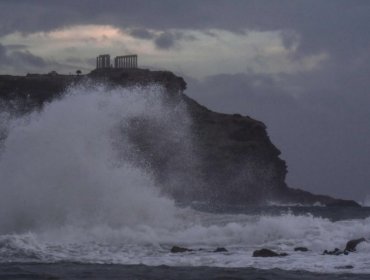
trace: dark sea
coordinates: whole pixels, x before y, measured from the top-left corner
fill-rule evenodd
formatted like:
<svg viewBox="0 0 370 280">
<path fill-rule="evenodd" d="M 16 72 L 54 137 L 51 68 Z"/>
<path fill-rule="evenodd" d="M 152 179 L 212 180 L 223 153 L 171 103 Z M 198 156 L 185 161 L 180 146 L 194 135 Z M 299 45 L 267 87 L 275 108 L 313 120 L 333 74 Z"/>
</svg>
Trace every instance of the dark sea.
<svg viewBox="0 0 370 280">
<path fill-rule="evenodd" d="M 231 206 L 196 203 L 180 205 L 164 194 L 149 171 L 133 163 L 136 152 L 125 132 L 133 119 L 146 118 L 161 124 L 161 132 L 176 140 L 184 142 L 184 147 L 191 147 L 190 126 L 185 107 L 180 106 L 174 110 L 163 106 L 161 89 L 157 87 L 122 89 L 108 89 L 103 86 L 87 89 L 81 86 L 69 89 L 64 97 L 47 104 L 42 110 L 21 116 L 15 116 L 4 111 L 0 112 L 0 273 L 0 279 L 286 279 L 370 279 L 370 242 L 361 242 L 353 254 L 335 256 L 322 254 L 324 250 L 344 249 L 349 240 L 363 237 L 370 240 L 370 208 L 329 208 L 318 205 L 311 207 L 300 205 L 281 205 L 271 201 L 264 207 Z M 261 258 L 251 257 L 254 251 L 263 248 L 289 254 L 284 257 Z M 173 245 L 189 249 L 181 253 L 171 253 Z M 307 247 L 307 252 L 295 251 L 294 247 Z M 172 119 L 180 120 L 181 126 L 173 126 Z M 222 246 L 225 250 L 215 251 Z M 363 205 L 370 205 L 364 200 Z"/>
<path fill-rule="evenodd" d="M 251 279 L 262 280 L 291 280 L 296 279 L 309 280 L 313 279 L 324 280 L 345 280 L 349 279 L 358 280 L 369 280 L 370 274 L 334 273 L 330 274 L 320 273 L 313 273 L 305 271 L 289 271 L 278 269 L 263 270 L 251 268 L 230 268 L 208 267 L 180 267 L 158 266 L 132 265 L 92 264 L 84 264 L 62 263 L 60 264 L 4 264 L 0 266 L 0 275 L 1 279 L 69 279 L 121 279 L 144 280 L 161 280 L 165 279 L 182 280 L 188 279 L 199 280 L 203 280 L 207 279 L 212 280 L 247 280 Z"/>
</svg>

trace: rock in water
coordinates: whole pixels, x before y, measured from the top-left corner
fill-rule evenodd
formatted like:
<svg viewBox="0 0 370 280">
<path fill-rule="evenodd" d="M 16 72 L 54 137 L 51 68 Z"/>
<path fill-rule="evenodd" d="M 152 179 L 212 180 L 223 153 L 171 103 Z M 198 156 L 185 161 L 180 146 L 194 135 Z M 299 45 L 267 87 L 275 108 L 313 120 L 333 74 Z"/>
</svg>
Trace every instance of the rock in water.
<svg viewBox="0 0 370 280">
<path fill-rule="evenodd" d="M 336 248 L 332 251 L 330 251 L 324 250 L 323 255 L 333 255 L 338 256 L 344 254 L 344 255 L 348 255 L 348 252 L 344 250 L 344 251 L 337 248 Z"/>
<path fill-rule="evenodd" d="M 355 267 L 351 265 L 345 265 L 343 266 L 337 266 L 334 268 L 339 269 L 352 269 Z"/>
<path fill-rule="evenodd" d="M 288 254 L 286 253 L 278 253 L 269 249 L 265 249 L 265 248 L 263 249 L 254 251 L 253 253 L 253 257 L 279 257 L 288 256 Z"/>
<path fill-rule="evenodd" d="M 345 248 L 345 251 L 351 252 L 355 252 L 356 250 L 357 245 L 362 242 L 366 241 L 366 239 L 364 238 L 358 238 L 360 239 L 356 239 L 348 241 Z"/>
<path fill-rule="evenodd" d="M 358 238 L 360 239 L 356 239 L 348 241 L 344 250 L 339 250 L 341 249 L 336 248 L 332 251 L 327 251 L 326 249 L 323 253 L 323 255 L 336 255 L 336 256 L 344 254 L 344 255 L 348 255 L 351 252 L 355 252 L 356 250 L 356 248 L 359 243 L 367 241 L 365 238 Z"/>
<path fill-rule="evenodd" d="M 296 247 L 295 246 L 294 251 L 307 252 L 308 250 L 308 248 L 304 247 Z"/>
<path fill-rule="evenodd" d="M 228 252 L 227 249 L 226 249 L 222 247 L 219 247 L 214 250 L 215 253 L 220 252 Z"/>
<path fill-rule="evenodd" d="M 189 252 L 193 251 L 193 250 L 177 246 L 173 246 L 171 249 L 171 253 L 178 253 Z"/>
</svg>

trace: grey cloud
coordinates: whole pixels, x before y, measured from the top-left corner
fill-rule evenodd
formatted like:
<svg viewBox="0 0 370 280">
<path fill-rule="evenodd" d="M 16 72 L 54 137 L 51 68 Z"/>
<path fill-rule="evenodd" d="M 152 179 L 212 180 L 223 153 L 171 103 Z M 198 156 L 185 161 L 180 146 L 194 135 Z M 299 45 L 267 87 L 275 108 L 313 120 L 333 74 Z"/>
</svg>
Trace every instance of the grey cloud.
<svg viewBox="0 0 370 280">
<path fill-rule="evenodd" d="M 80 58 L 81 57 L 74 57 L 73 56 L 65 58 L 65 61 L 68 63 L 76 64 L 77 63 L 81 63 L 85 62 L 85 60 Z M 95 62 L 95 59 L 92 60 Z"/>
<path fill-rule="evenodd" d="M 192 41 L 197 39 L 194 36 L 190 35 L 185 35 L 184 33 L 180 32 L 164 32 L 155 38 L 154 42 L 157 48 L 160 49 L 170 49 L 176 46 L 176 43 L 181 40 Z"/>
<path fill-rule="evenodd" d="M 156 36 L 154 34 L 146 29 L 142 28 L 135 28 L 131 30 L 130 31 L 130 35 L 136 38 L 143 39 L 152 39 Z"/>
<path fill-rule="evenodd" d="M 46 66 L 47 64 L 44 60 L 43 58 L 39 57 L 34 55 L 28 51 L 22 51 L 24 52 L 17 51 L 11 53 L 11 57 L 12 59 L 17 61 L 17 63 L 25 65 L 27 65 L 38 68 L 42 68 Z"/>
<path fill-rule="evenodd" d="M 46 60 L 41 57 L 35 55 L 26 49 L 18 50 L 18 48 L 14 48 L 5 46 L 0 43 L 0 64 L 2 65 L 1 70 L 1 74 L 21 73 L 25 74 L 28 72 L 48 72 L 52 70 L 64 69 L 69 65 L 63 65 L 54 61 L 50 61 Z"/>
<path fill-rule="evenodd" d="M 7 51 L 5 47 L 1 44 L 0 45 L 0 62 L 5 63 L 6 63 L 7 59 Z"/>
<path fill-rule="evenodd" d="M 164 32 L 159 36 L 154 41 L 157 48 L 162 49 L 168 49 L 172 48 L 175 44 L 177 38 L 176 37 L 174 34 L 168 32 Z"/>
<path fill-rule="evenodd" d="M 15 31 L 30 32 L 52 29 L 77 24 L 111 24 L 124 29 L 140 25 L 140 29 L 133 32 L 133 36 L 151 37 L 147 29 L 167 30 L 172 29 L 190 29 L 205 30 L 218 28 L 240 33 L 246 29 L 253 30 L 279 30 L 291 32 L 298 34 L 301 41 L 299 51 L 303 53 L 313 53 L 326 50 L 338 56 L 352 56 L 358 50 L 362 50 L 370 44 L 370 33 L 366 31 L 370 25 L 370 2 L 362 0 L 347 1 L 343 0 L 311 1 L 292 1 L 286 0 L 278 1 L 256 0 L 247 1 L 237 0 L 231 2 L 226 0 L 182 1 L 163 0 L 159 1 L 145 1 L 141 0 L 133 1 L 96 0 L 90 1 L 85 0 L 77 1 L 68 0 L 62 1 L 51 0 L 47 1 L 37 0 L 33 1 L 20 0 L 1 3 L 0 16 L 1 20 L 0 35 Z M 164 45 L 171 45 L 171 38 L 157 39 L 165 41 Z"/>
<path fill-rule="evenodd" d="M 10 50 L 24 50 L 28 48 L 28 46 L 23 44 L 9 44 L 4 46 L 6 47 L 6 48 Z"/>
<path fill-rule="evenodd" d="M 140 26 L 139 30 L 133 31 L 133 36 L 141 36 L 141 38 L 149 38 L 150 34 L 144 30 L 194 29 L 199 30 L 222 29 L 234 32 L 240 32 L 246 29 L 263 31 L 278 30 L 288 32 L 283 35 L 286 45 L 293 39 L 285 34 L 295 34 L 300 41 L 298 50 L 301 55 L 326 51 L 337 59 L 346 60 L 352 60 L 358 52 L 366 50 L 370 43 L 370 34 L 368 30 L 370 23 L 370 2 L 365 0 L 355 0 L 351 1 L 339 0 L 315 1 L 303 0 L 295 1 L 283 0 L 279 1 L 257 0 L 246 1 L 242 0 L 228 1 L 229 0 L 179 1 L 166 0 L 152 1 L 137 0 L 133 1 L 98 0 L 62 1 L 53 0 L 45 1 L 37 0 L 31 1 L 20 0 L 2 2 L 0 12 L 0 35 L 16 31 L 25 32 L 46 31 L 57 28 L 77 24 L 111 24 L 124 29 Z M 165 33 L 156 39 L 159 47 L 172 47 L 173 36 Z"/>
<path fill-rule="evenodd" d="M 19 66 L 19 65 L 35 67 L 43 67 L 47 64 L 46 63 L 42 58 L 34 55 L 28 51 L 27 50 L 23 51 L 13 51 L 12 48 L 9 48 L 0 44 L 0 61 L 3 65 L 8 66 Z"/>
</svg>

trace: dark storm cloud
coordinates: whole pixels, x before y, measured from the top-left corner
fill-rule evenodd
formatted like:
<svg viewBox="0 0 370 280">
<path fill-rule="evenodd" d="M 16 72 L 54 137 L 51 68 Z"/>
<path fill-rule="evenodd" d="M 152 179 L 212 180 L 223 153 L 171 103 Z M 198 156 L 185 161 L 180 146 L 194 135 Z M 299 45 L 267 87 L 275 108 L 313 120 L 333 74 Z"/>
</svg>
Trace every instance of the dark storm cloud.
<svg viewBox="0 0 370 280">
<path fill-rule="evenodd" d="M 182 33 L 178 32 L 164 32 L 157 36 L 154 41 L 155 45 L 158 49 L 168 49 L 173 48 L 178 40 L 194 40 L 196 39 L 192 36 L 186 36 Z"/>
<path fill-rule="evenodd" d="M 43 58 L 34 55 L 28 51 L 27 50 L 21 51 L 15 50 L 17 51 L 13 51 L 14 47 L 11 46 L 10 49 L 8 46 L 4 46 L 0 44 L 0 63 L 4 66 L 14 66 L 18 65 L 20 66 L 22 65 L 27 67 L 28 66 L 37 68 L 41 68 L 46 66 L 47 64 Z"/>
<path fill-rule="evenodd" d="M 168 49 L 173 48 L 176 44 L 177 41 L 182 39 L 187 40 L 192 40 L 196 39 L 192 36 L 185 36 L 183 33 L 179 32 L 168 31 L 162 32 L 159 35 L 152 32 L 144 28 L 134 28 L 129 31 L 130 35 L 136 38 L 150 40 L 154 40 L 154 42 L 155 46 L 159 49 Z"/>
<path fill-rule="evenodd" d="M 2 45 L 0 42 L 0 60 L 1 70 L 2 74 L 8 74 L 14 72 L 19 73 L 19 69 L 21 69 L 23 74 L 25 74 L 28 72 L 48 72 L 54 69 L 61 69 L 66 67 L 69 65 L 64 65 L 54 61 L 45 60 L 44 58 L 37 56 L 33 54 L 24 47 L 14 47 L 14 45 Z"/>
<path fill-rule="evenodd" d="M 154 41 L 157 48 L 162 49 L 168 49 L 174 46 L 175 42 L 176 39 L 174 35 L 170 33 L 165 33 L 167 32 L 163 33 L 158 37 Z"/>
<path fill-rule="evenodd" d="M 17 51 L 11 53 L 11 59 L 14 59 L 18 61 L 22 64 L 25 64 L 33 67 L 40 68 L 44 67 L 48 64 L 44 61 L 44 59 L 40 57 L 34 55 L 28 51 L 25 51 L 21 52 Z"/>
<path fill-rule="evenodd" d="M 131 30 L 130 31 L 130 35 L 136 38 L 143 39 L 152 39 L 156 36 L 153 33 L 146 29 L 142 28 L 135 28 Z"/>
</svg>

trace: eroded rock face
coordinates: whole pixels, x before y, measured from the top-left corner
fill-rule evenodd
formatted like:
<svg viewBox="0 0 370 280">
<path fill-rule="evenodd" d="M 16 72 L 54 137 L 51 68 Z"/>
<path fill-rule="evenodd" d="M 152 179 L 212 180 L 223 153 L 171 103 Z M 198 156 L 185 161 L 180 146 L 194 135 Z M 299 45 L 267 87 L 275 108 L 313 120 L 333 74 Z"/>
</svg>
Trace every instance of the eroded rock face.
<svg viewBox="0 0 370 280">
<path fill-rule="evenodd" d="M 284 161 L 279 158 L 280 152 L 271 142 L 266 132 L 266 128 L 264 124 L 249 117 L 245 117 L 238 115 L 230 115 L 213 112 L 200 105 L 193 100 L 184 95 L 183 99 L 187 104 L 193 120 L 193 125 L 192 130 L 197 140 L 198 151 L 199 159 L 201 163 L 200 168 L 202 182 L 207 186 L 213 186 L 215 191 L 206 195 L 210 201 L 221 201 L 225 203 L 235 203 L 239 204 L 250 203 L 258 203 L 270 200 L 285 187 L 286 165 Z"/>
<path fill-rule="evenodd" d="M 152 71 L 141 69 L 102 69 L 93 71 L 87 75 L 31 75 L 24 77 L 0 76 L 0 105 L 5 106 L 13 112 L 20 114 L 42 107 L 44 103 L 60 97 L 69 86 L 82 83 L 89 84 L 104 83 L 111 87 L 159 84 L 166 90 L 163 92 L 166 105 L 177 110 L 180 105 L 185 107 L 190 120 L 189 129 L 192 144 L 185 150 L 184 143 L 163 133 L 163 126 L 148 119 L 133 119 L 130 128 L 126 131 L 137 151 L 136 164 L 149 168 L 164 191 L 180 202 L 201 201 L 212 203 L 233 204 L 263 204 L 270 200 L 293 203 L 312 204 L 317 202 L 330 205 L 357 206 L 355 202 L 337 200 L 327 196 L 314 195 L 308 192 L 287 187 L 285 181 L 287 170 L 286 164 L 280 157 L 280 152 L 270 141 L 264 124 L 247 116 L 223 114 L 211 111 L 185 95 L 186 84 L 184 80 L 167 71 Z M 173 124 L 181 127 L 182 123 L 175 116 Z M 164 148 L 159 149 L 158 142 Z"/>
<path fill-rule="evenodd" d="M 345 251 L 351 252 L 355 252 L 356 250 L 357 245 L 363 242 L 364 242 L 368 241 L 364 238 L 358 238 L 360 239 L 356 239 L 348 241 L 345 248 Z"/>
</svg>

